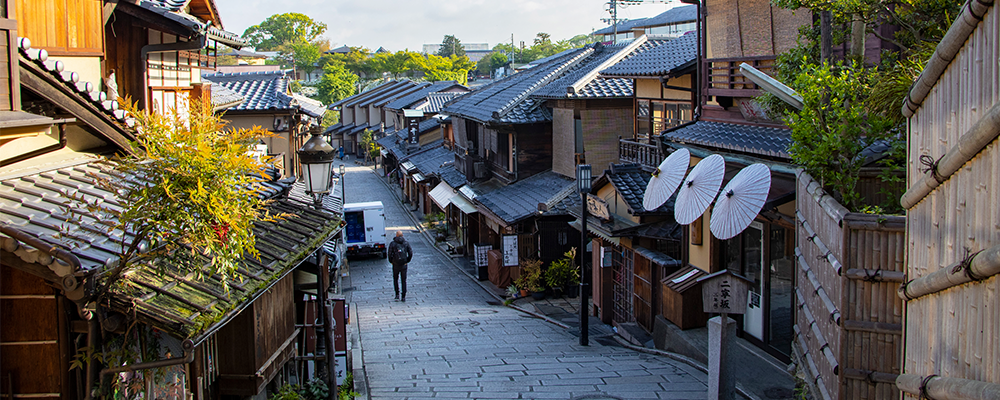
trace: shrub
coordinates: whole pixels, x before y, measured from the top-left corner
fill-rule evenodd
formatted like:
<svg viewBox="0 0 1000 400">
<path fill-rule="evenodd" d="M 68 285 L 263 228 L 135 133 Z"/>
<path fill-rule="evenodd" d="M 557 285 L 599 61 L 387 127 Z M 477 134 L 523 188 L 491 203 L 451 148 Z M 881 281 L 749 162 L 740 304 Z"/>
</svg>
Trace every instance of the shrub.
<svg viewBox="0 0 1000 400">
<path fill-rule="evenodd" d="M 538 292 L 544 290 L 543 272 L 541 268 L 542 262 L 536 259 L 521 260 L 521 275 L 515 282 L 518 287 L 526 289 L 533 292 Z"/>
<path fill-rule="evenodd" d="M 579 281 L 579 271 L 575 264 L 576 249 L 575 247 L 563 254 L 565 257 L 554 261 L 545 272 L 545 278 L 546 284 L 550 287 L 562 287 L 570 283 Z"/>
</svg>

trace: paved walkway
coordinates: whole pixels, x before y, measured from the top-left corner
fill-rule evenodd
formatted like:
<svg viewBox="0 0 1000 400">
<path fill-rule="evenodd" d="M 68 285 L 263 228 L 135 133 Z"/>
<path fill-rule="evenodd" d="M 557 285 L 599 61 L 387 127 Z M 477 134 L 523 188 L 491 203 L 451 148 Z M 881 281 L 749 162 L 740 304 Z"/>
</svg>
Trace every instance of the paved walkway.
<svg viewBox="0 0 1000 400">
<path fill-rule="evenodd" d="M 427 398 L 500 399 L 704 399 L 706 395 L 705 374 L 685 364 L 665 357 L 637 352 L 617 345 L 611 340 L 595 340 L 592 333 L 590 346 L 580 346 L 574 332 L 503 305 L 419 234 L 413 217 L 395 199 L 387 186 L 367 167 L 348 164 L 346 182 L 348 202 L 381 200 L 384 204 L 389 238 L 402 228 L 416 253 L 409 267 L 409 290 L 406 303 L 393 301 L 391 266 L 382 258 L 351 260 L 349 283 L 345 290 L 356 313 L 368 386 L 367 391 L 372 399 L 423 399 Z"/>
</svg>

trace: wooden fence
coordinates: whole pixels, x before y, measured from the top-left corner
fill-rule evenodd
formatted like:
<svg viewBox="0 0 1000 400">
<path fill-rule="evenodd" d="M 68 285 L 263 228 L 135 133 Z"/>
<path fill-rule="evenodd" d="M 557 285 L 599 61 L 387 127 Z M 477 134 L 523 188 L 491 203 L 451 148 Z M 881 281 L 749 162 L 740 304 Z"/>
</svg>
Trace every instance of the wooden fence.
<svg viewBox="0 0 1000 400">
<path fill-rule="evenodd" d="M 643 169 L 650 172 L 656 169 L 665 157 L 656 145 L 652 144 L 640 143 L 636 141 L 619 137 L 619 163 L 637 163 L 641 165 Z"/>
<path fill-rule="evenodd" d="M 797 245 L 795 341 L 793 347 L 795 355 L 816 392 L 814 399 L 890 399 L 900 397 L 894 382 L 900 371 L 900 363 L 903 304 L 895 291 L 904 277 L 905 217 L 851 213 L 831 198 L 807 173 L 799 171 L 797 182 L 798 203 L 797 222 Z"/>
</svg>

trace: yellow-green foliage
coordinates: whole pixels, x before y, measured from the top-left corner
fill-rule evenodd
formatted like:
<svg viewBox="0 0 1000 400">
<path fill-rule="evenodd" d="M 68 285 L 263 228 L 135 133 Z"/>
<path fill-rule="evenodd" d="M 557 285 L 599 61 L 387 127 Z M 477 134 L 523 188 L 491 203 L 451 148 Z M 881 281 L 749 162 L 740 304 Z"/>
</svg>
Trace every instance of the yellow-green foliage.
<svg viewBox="0 0 1000 400">
<path fill-rule="evenodd" d="M 535 292 L 545 290 L 543 272 L 541 268 L 542 262 L 536 259 L 531 259 L 529 260 L 522 260 L 521 267 L 520 277 L 516 280 L 515 284 L 520 288 Z"/>
<path fill-rule="evenodd" d="M 266 202 L 258 197 L 254 184 L 263 174 L 264 165 L 249 153 L 250 146 L 269 133 L 261 128 L 226 130 L 207 102 L 191 101 L 186 118 L 172 111 L 169 115 L 139 111 L 135 105 L 125 100 L 125 109 L 136 122 L 136 140 L 132 145 L 132 155 L 116 158 L 109 178 L 97 181 L 102 188 L 118 194 L 118 201 L 123 207 L 117 217 L 117 229 L 135 232 L 135 239 L 123 245 L 121 257 L 123 261 L 110 276 L 111 284 L 127 270 L 139 265 L 139 261 L 180 250 L 205 255 L 210 261 L 208 268 L 197 270 L 203 275 L 220 274 L 224 283 L 233 273 L 245 254 L 258 257 L 251 225 L 258 220 L 272 220 L 281 216 L 268 215 L 264 209 Z M 152 251 L 138 252 L 141 242 L 146 242 Z"/>
</svg>

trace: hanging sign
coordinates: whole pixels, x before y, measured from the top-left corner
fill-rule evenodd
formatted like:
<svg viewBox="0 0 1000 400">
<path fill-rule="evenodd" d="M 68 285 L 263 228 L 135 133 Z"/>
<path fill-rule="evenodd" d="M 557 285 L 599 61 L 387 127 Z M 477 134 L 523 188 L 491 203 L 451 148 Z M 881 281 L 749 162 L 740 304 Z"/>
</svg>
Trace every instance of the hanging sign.
<svg viewBox="0 0 1000 400">
<path fill-rule="evenodd" d="M 610 220 L 610 213 L 608 204 L 602 199 L 592 194 L 587 193 L 587 209 L 589 214 L 597 217 L 603 221 L 607 221 Z"/>
</svg>

